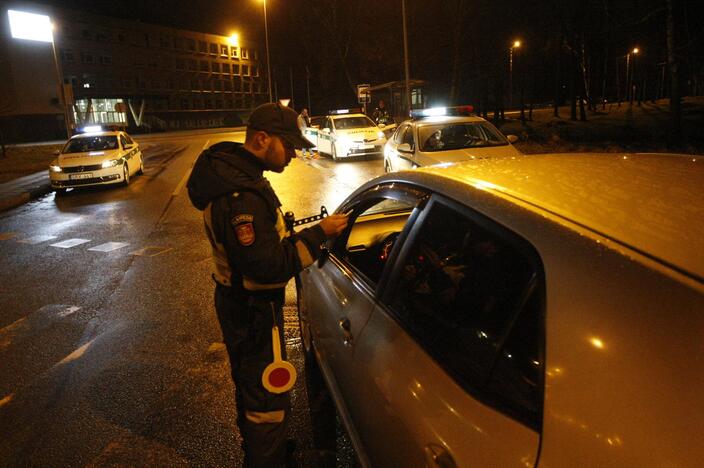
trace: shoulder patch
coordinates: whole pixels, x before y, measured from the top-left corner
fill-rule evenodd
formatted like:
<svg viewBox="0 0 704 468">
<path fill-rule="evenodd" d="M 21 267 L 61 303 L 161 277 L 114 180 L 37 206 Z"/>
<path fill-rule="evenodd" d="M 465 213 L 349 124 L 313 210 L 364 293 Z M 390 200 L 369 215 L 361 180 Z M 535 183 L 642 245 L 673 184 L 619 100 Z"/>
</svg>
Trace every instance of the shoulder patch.
<svg viewBox="0 0 704 468">
<path fill-rule="evenodd" d="M 242 223 L 235 226 L 235 232 L 239 243 L 243 246 L 248 246 L 254 243 L 255 239 L 255 234 L 253 225 L 250 221 L 249 223 Z"/>
<path fill-rule="evenodd" d="M 254 216 L 249 214 L 241 214 L 234 216 L 231 220 L 231 224 L 234 226 L 245 223 L 252 223 L 254 219 Z"/>
</svg>

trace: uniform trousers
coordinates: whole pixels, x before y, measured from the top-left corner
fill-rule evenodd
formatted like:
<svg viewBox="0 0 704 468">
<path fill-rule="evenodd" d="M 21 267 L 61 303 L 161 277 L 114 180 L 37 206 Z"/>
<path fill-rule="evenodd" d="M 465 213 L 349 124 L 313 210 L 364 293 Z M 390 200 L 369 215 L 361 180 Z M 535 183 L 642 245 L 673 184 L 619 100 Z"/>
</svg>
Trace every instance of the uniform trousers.
<svg viewBox="0 0 704 468">
<path fill-rule="evenodd" d="M 284 289 L 279 289 L 261 294 L 253 294 L 217 284 L 215 291 L 215 307 L 229 357 L 233 382 L 235 386 L 235 397 L 237 413 L 237 422 L 243 441 L 244 467 L 283 467 L 286 463 L 287 428 L 290 410 L 290 397 L 288 392 L 281 394 L 270 393 L 262 386 L 261 379 L 264 369 L 273 361 L 272 338 L 272 327 L 275 319 L 280 331 L 282 360 L 286 358 L 286 350 L 283 338 L 283 313 Z"/>
</svg>

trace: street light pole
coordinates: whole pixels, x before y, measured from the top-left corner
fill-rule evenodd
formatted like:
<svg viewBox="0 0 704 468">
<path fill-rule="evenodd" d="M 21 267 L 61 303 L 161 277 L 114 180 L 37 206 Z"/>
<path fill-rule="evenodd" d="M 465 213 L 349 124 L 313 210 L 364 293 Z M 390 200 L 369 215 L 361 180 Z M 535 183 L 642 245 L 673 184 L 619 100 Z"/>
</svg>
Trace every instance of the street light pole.
<svg viewBox="0 0 704 468">
<path fill-rule="evenodd" d="M 634 95 L 633 88 L 633 76 L 635 72 L 635 56 L 639 53 L 639 49 L 636 47 L 627 53 L 626 70 L 626 76 L 628 89 L 628 93 L 629 105 L 633 104 Z M 630 64 L 631 54 L 633 54 L 633 70 L 630 70 Z"/>
<path fill-rule="evenodd" d="M 269 47 L 268 28 L 267 13 L 266 4 L 266 0 L 262 0 L 263 6 L 264 17 L 265 33 L 266 55 L 267 59 L 267 66 L 268 86 L 269 102 L 273 102 L 272 95 L 271 73 L 271 69 Z"/>
<path fill-rule="evenodd" d="M 519 40 L 515 40 L 513 44 L 509 50 L 509 108 L 512 108 L 513 100 L 513 53 L 514 48 L 517 48 L 521 46 L 521 42 Z"/>
<path fill-rule="evenodd" d="M 68 109 L 68 105 L 65 87 L 64 85 L 63 74 L 60 66 L 58 57 L 56 51 L 55 42 L 53 39 L 53 33 L 52 35 L 52 52 L 55 64 L 59 88 L 59 95 L 62 102 L 66 130 L 68 139 L 72 138 L 71 137 L 71 120 Z"/>
<path fill-rule="evenodd" d="M 411 107 L 410 82 L 409 77 L 409 70 L 408 47 L 406 17 L 405 0 L 402 0 L 403 31 L 404 55 L 404 63 L 405 83 L 406 105 L 410 117 Z"/>
</svg>

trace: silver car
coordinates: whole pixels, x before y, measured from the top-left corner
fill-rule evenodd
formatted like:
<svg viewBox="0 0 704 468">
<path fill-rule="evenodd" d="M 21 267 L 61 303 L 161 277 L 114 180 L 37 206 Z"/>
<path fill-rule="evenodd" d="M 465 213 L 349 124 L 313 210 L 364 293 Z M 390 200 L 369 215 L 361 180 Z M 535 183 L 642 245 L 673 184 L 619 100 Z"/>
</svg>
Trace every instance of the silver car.
<svg viewBox="0 0 704 468">
<path fill-rule="evenodd" d="M 433 115 L 418 117 L 402 123 L 384 145 L 384 172 L 391 172 L 442 163 L 453 163 L 470 160 L 506 156 L 518 156 L 523 154 L 512 145 L 519 139 L 514 135 L 504 136 L 493 124 L 478 116 Z"/>
<path fill-rule="evenodd" d="M 363 466 L 419 467 L 424 466 L 542 466 L 549 467 L 700 466 L 704 456 L 700 430 L 704 422 L 704 203 L 704 157 L 648 154 L 564 154 L 492 159 L 387 174 L 364 184 L 341 205 L 337 212 L 352 210 L 350 227 L 328 247 L 328 255 L 302 273 L 298 282 L 299 310 L 308 373 L 320 372 Z"/>
</svg>

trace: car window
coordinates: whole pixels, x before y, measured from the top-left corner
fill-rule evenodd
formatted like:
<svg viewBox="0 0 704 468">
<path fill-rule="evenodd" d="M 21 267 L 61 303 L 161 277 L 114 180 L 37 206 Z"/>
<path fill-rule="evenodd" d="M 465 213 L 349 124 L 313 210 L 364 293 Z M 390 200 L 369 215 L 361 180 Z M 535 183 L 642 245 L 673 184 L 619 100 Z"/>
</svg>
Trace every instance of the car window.
<svg viewBox="0 0 704 468">
<path fill-rule="evenodd" d="M 401 144 L 403 141 L 403 137 L 405 132 L 408 127 L 408 124 L 404 124 L 398 128 L 393 137 L 393 141 L 397 144 Z"/>
<path fill-rule="evenodd" d="M 376 124 L 367 117 L 365 116 L 357 116 L 353 117 L 339 117 L 334 119 L 335 128 L 341 130 L 361 128 L 376 127 Z"/>
<path fill-rule="evenodd" d="M 116 136 L 108 135 L 109 136 L 102 135 L 98 136 L 87 136 L 76 138 L 69 140 L 61 153 L 67 154 L 70 153 L 76 153 L 94 151 L 103 151 L 116 149 L 118 145 Z"/>
<path fill-rule="evenodd" d="M 128 143 L 125 137 L 121 135 L 120 137 L 120 141 L 122 145 L 123 149 L 124 148 L 128 145 Z"/>
<path fill-rule="evenodd" d="M 415 146 L 414 144 L 413 131 L 413 127 L 409 125 L 406 129 L 405 133 L 403 135 L 402 139 L 402 143 L 408 143 L 412 150 Z"/>
<path fill-rule="evenodd" d="M 460 123 L 449 123 L 426 125 L 422 126 L 419 130 L 419 138 L 421 146 L 421 151 L 426 152 L 454 150 L 464 148 L 469 148 L 508 145 L 508 141 L 497 129 L 487 122 L 464 122 Z"/>
<path fill-rule="evenodd" d="M 130 136 L 125 134 L 123 135 L 128 144 L 133 144 L 134 142 Z"/>
<path fill-rule="evenodd" d="M 334 255 L 359 272 L 365 281 L 371 286 L 375 286 L 381 278 L 392 252 L 406 225 L 411 218 L 415 208 L 426 194 L 419 192 L 404 192 L 400 189 L 386 193 L 378 193 L 381 189 L 371 191 L 375 194 L 368 197 L 363 196 L 356 205 L 350 219 L 350 226 L 343 235 L 336 242 L 332 250 Z"/>
<path fill-rule="evenodd" d="M 486 220 L 480 223 L 463 212 L 435 201 L 427 207 L 428 212 L 417 233 L 412 235 L 402 253 L 391 284 L 390 307 L 401 324 L 460 385 L 481 399 L 498 407 L 509 415 L 533 427 L 540 421 L 542 395 L 540 386 L 542 354 L 540 289 L 538 285 L 539 270 L 535 261 L 506 236 L 498 226 L 487 227 Z"/>
</svg>

